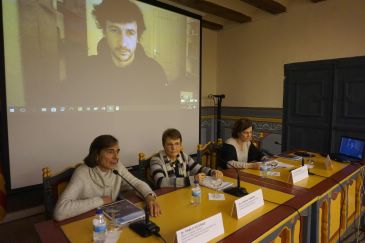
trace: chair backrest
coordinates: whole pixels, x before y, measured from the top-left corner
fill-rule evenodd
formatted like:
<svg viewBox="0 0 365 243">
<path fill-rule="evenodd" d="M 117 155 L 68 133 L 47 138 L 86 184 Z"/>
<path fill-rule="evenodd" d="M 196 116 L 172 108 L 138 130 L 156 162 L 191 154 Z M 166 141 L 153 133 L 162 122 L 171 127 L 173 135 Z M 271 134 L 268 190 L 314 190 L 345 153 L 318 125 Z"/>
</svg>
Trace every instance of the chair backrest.
<svg viewBox="0 0 365 243">
<path fill-rule="evenodd" d="M 222 146 L 222 140 L 221 138 L 216 141 L 218 142 L 211 142 L 211 141 L 206 144 L 199 144 L 197 147 L 197 162 L 205 166 L 210 168 L 215 169 L 217 168 L 219 163 L 218 164 L 219 153 Z"/>
<path fill-rule="evenodd" d="M 263 132 L 257 132 L 259 133 L 254 133 L 252 137 L 252 143 L 259 149 L 261 149 L 261 144 L 264 137 L 264 136 Z"/>
<path fill-rule="evenodd" d="M 52 176 L 51 170 L 47 167 L 46 167 L 42 169 L 43 183 L 44 203 L 45 209 L 45 214 L 46 218 L 50 219 L 53 218 L 53 213 L 55 205 L 56 204 L 59 197 L 66 187 L 73 174 L 76 167 L 80 165 L 81 164 L 79 164 L 74 167 L 71 167 L 66 169 L 60 173 L 56 174 L 57 175 Z"/>
<path fill-rule="evenodd" d="M 140 179 L 144 181 L 153 189 L 155 189 L 155 187 L 151 172 L 150 165 L 150 161 L 153 156 L 146 158 L 144 153 L 140 152 L 142 153 L 139 153 L 139 167 L 138 165 L 139 172 L 138 174 Z"/>
<path fill-rule="evenodd" d="M 1 164 L 1 160 L 0 162 L 0 222 L 5 217 L 6 213 L 6 193 L 5 184 L 5 180 L 3 176 Z"/>
</svg>

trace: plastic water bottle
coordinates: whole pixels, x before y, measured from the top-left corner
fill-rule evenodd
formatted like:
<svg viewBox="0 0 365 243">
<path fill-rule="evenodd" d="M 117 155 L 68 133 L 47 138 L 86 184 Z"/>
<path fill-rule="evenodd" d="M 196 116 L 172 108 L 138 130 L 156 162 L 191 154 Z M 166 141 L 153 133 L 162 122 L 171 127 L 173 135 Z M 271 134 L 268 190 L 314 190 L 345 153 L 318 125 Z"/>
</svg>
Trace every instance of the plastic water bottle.
<svg viewBox="0 0 365 243">
<path fill-rule="evenodd" d="M 93 220 L 93 241 L 96 243 L 101 243 L 105 241 L 106 237 L 106 233 L 107 229 L 106 220 L 103 214 L 103 211 L 99 206 L 96 211 L 96 214 Z"/>
<path fill-rule="evenodd" d="M 192 191 L 191 204 L 195 206 L 199 205 L 201 202 L 201 189 L 199 185 L 199 182 L 198 181 L 194 181 L 194 184 L 192 188 Z"/>
</svg>

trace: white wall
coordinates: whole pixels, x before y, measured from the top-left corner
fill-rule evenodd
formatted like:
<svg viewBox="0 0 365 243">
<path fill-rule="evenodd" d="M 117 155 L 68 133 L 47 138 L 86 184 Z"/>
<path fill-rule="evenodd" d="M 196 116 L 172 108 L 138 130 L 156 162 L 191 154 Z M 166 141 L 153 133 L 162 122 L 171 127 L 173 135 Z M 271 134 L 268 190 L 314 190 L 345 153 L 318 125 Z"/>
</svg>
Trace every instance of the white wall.
<svg viewBox="0 0 365 243">
<path fill-rule="evenodd" d="M 203 81 L 203 95 L 214 89 L 213 79 L 207 79 L 209 75 L 214 75 L 217 66 L 217 92 L 227 94 L 223 106 L 252 107 L 263 107 L 282 108 L 283 96 L 284 64 L 305 61 L 365 55 L 365 0 L 330 0 L 314 4 L 310 1 L 296 0 L 290 0 L 288 7 L 288 12 L 261 19 L 218 32 L 218 44 L 217 65 L 213 61 L 207 62 L 207 58 L 203 59 L 203 73 L 205 77 Z M 210 35 L 209 43 L 203 42 L 203 52 L 211 51 L 214 35 Z M 203 57 L 213 54 L 205 53 Z"/>
<path fill-rule="evenodd" d="M 216 94 L 217 90 L 217 47 L 218 49 L 217 42 L 217 38 L 218 32 L 213 31 L 205 28 L 203 28 L 202 39 L 202 88 L 201 86 L 202 92 L 202 96 L 201 98 L 202 102 L 202 106 L 213 106 L 212 101 L 207 98 L 208 94 Z"/>
</svg>

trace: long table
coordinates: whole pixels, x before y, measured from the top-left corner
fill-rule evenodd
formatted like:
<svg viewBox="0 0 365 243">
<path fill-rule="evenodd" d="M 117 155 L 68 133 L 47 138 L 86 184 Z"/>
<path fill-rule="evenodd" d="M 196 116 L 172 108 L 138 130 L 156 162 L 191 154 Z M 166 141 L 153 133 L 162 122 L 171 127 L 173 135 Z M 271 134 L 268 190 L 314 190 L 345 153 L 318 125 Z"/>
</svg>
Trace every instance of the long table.
<svg viewBox="0 0 365 243">
<path fill-rule="evenodd" d="M 208 200 L 208 193 L 215 193 L 212 189 L 202 188 L 202 203 L 198 206 L 194 206 L 190 205 L 190 197 L 191 193 L 190 188 L 184 188 L 168 192 L 169 193 L 159 191 L 158 201 L 164 213 L 160 217 L 151 219 L 162 229 L 160 233 L 169 243 L 175 240 L 176 231 L 220 212 L 222 213 L 224 225 L 225 233 L 213 240 L 216 241 L 221 240 L 224 242 L 242 242 L 242 238 L 250 242 L 275 229 L 297 215 L 297 211 L 281 205 L 295 197 L 292 195 L 242 181 L 242 184 L 250 193 L 262 187 L 265 202 L 264 206 L 254 211 L 248 215 L 238 220 L 232 214 L 233 203 L 237 198 L 233 196 L 225 194 L 225 201 L 212 201 Z M 43 242 L 67 242 L 66 238 L 72 242 L 90 242 L 92 235 L 92 222 L 93 212 L 74 219 L 61 222 L 56 222 L 52 220 L 42 222 L 36 225 L 36 229 L 40 236 Z M 161 240 L 155 237 L 142 238 L 133 232 L 128 228 L 123 228 L 119 242 L 127 241 L 134 242 L 158 242 Z M 226 177 L 225 180 L 235 182 L 233 178 Z"/>
<path fill-rule="evenodd" d="M 315 167 L 310 171 L 316 174 L 293 185 L 287 179 L 289 173 L 287 169 L 279 169 L 280 177 L 267 176 L 263 178 L 257 170 L 240 170 L 241 185 L 251 192 L 261 188 L 264 196 L 264 206 L 237 220 L 232 214 L 233 203 L 237 198 L 227 194 L 224 201 L 208 201 L 208 193 L 215 192 L 207 188 L 202 188 L 202 203 L 198 206 L 190 206 L 190 188 L 174 189 L 157 189 L 159 203 L 162 209 L 163 213 L 160 217 L 151 219 L 161 228 L 161 235 L 169 242 L 175 242 L 176 231 L 220 212 L 222 213 L 225 233 L 215 238 L 212 242 L 269 242 L 279 240 L 283 242 L 328 242 L 336 238 L 336 228 L 331 229 L 330 223 L 326 228 L 326 220 L 330 221 L 330 214 L 334 215 L 337 209 L 343 214 L 342 221 L 347 222 L 354 222 L 360 215 L 358 203 L 352 208 L 349 194 L 355 194 L 354 202 L 359 201 L 359 194 L 356 194 L 362 181 L 362 176 L 363 166 L 359 165 L 339 164 L 335 163 L 333 171 L 328 171 L 321 167 L 322 159 L 315 157 Z M 39 223 L 35 225 L 42 242 L 90 242 L 92 238 L 92 220 L 95 210 L 77 217 L 60 222 L 50 220 Z M 161 242 L 157 237 L 142 238 L 127 228 L 123 228 L 119 242 Z M 236 170 L 228 169 L 224 171 L 225 179 L 235 184 Z M 340 193 L 345 188 L 345 192 L 341 193 L 347 200 L 341 200 L 339 209 L 332 193 Z M 299 162 L 279 159 L 283 162 L 299 166 Z M 340 222 L 339 227 L 343 227 L 342 234 L 347 228 Z M 328 210 L 324 210 L 324 202 Z"/>
<path fill-rule="evenodd" d="M 259 171 L 248 169 L 240 171 L 240 177 L 247 181 L 258 181 L 270 188 L 285 192 L 289 192 L 300 198 L 299 194 L 303 192 L 316 196 L 316 202 L 312 205 L 311 212 L 310 235 L 308 242 L 336 242 L 346 231 L 354 223 L 358 221 L 363 213 L 361 210 L 361 189 L 363 185 L 364 174 L 364 162 L 354 163 L 340 163 L 332 160 L 333 169 L 326 169 L 324 163 L 327 158 L 315 153 L 310 153 L 314 156 L 312 159 L 314 167 L 310 169 L 310 174 L 308 178 L 298 182 L 293 185 L 289 180 L 289 169 L 275 169 L 280 172 L 280 176 L 271 176 L 261 177 Z M 297 167 L 301 166 L 302 161 L 296 161 L 285 158 L 276 158 L 281 162 L 287 163 Z M 235 177 L 234 173 L 230 172 L 228 176 Z"/>
</svg>

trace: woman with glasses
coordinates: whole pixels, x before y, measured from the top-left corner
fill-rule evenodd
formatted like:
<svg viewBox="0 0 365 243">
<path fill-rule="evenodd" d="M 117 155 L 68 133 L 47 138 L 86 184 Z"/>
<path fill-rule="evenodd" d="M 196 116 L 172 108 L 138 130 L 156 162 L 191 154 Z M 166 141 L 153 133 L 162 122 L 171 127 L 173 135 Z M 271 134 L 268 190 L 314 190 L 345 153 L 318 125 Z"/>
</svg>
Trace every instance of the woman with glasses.
<svg viewBox="0 0 365 243">
<path fill-rule="evenodd" d="M 252 138 L 252 134 L 253 128 L 252 123 L 250 120 L 242 118 L 235 122 L 232 128 L 232 137 L 226 140 L 221 149 L 220 154 L 219 164 L 223 169 L 230 168 L 246 168 L 259 169 L 261 162 L 252 162 L 255 161 L 259 161 L 263 159 L 264 155 L 259 149 L 255 147 L 253 143 L 251 142 Z"/>
<path fill-rule="evenodd" d="M 134 190 L 120 177 L 112 172 L 116 169 L 120 175 L 131 184 L 140 191 L 145 198 L 149 209 L 152 216 L 158 216 L 161 212 L 158 204 L 156 201 L 156 195 L 146 183 L 133 176 L 119 161 L 119 152 L 120 150 L 117 139 L 110 135 L 101 135 L 94 139 L 90 146 L 89 153 L 84 160 L 84 164 L 77 167 L 69 183 L 59 199 L 55 208 L 54 217 L 57 220 L 63 220 L 78 215 L 96 208 L 103 205 L 116 201 L 121 191 Z"/>
<path fill-rule="evenodd" d="M 162 143 L 164 150 L 162 150 L 151 158 L 150 166 L 152 178 L 156 187 L 158 188 L 171 187 L 184 187 L 192 185 L 196 180 L 201 184 L 206 175 L 222 178 L 223 176 L 222 172 L 205 167 L 196 162 L 189 156 L 182 151 L 182 137 L 180 132 L 176 129 L 171 128 L 164 131 L 162 138 Z"/>
</svg>

